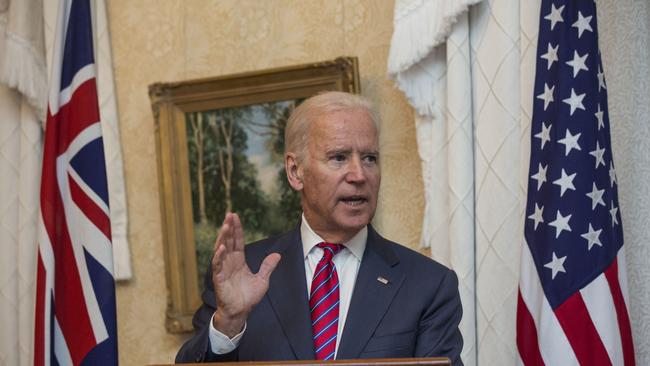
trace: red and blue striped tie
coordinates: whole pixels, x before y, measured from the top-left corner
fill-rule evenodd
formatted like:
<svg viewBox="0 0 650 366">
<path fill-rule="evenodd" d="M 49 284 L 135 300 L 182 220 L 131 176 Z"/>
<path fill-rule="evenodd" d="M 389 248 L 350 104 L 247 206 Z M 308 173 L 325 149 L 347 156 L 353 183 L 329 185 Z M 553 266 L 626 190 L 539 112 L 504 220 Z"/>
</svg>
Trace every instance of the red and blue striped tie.
<svg viewBox="0 0 650 366">
<path fill-rule="evenodd" d="M 316 359 L 321 360 L 333 360 L 336 347 L 336 339 L 338 330 L 339 308 L 339 282 L 336 270 L 332 258 L 342 249 L 342 245 L 322 242 L 316 245 L 324 251 L 324 253 L 315 270 L 312 282 L 309 304 L 310 304 L 313 335 Z"/>
</svg>

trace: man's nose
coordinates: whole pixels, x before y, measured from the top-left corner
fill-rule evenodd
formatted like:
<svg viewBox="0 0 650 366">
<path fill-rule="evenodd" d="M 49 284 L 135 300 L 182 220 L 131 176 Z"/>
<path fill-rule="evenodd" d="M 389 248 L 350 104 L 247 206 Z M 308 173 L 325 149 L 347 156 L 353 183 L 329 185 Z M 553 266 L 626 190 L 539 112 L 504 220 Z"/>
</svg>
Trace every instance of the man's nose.
<svg viewBox="0 0 650 366">
<path fill-rule="evenodd" d="M 350 183 L 362 183 L 366 181 L 366 177 L 363 164 L 359 156 L 354 156 L 350 161 L 348 166 L 348 170 L 346 176 L 346 181 Z"/>
</svg>

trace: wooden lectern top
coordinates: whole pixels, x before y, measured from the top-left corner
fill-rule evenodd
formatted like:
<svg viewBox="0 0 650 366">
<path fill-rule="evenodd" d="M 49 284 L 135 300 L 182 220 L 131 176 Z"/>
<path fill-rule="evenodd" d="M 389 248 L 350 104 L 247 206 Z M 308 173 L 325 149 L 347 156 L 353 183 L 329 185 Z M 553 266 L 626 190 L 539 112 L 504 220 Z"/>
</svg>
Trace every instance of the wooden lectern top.
<svg viewBox="0 0 650 366">
<path fill-rule="evenodd" d="M 242 362 L 203 363 L 199 364 L 187 364 L 185 365 L 220 366 L 281 366 L 285 365 L 306 366 L 323 366 L 327 365 L 346 366 L 451 366 L 449 358 L 439 357 L 434 358 L 395 358 L 373 359 L 339 360 L 328 361 L 308 360 L 276 361 Z M 149 365 L 152 366 L 171 366 L 169 365 Z"/>
</svg>

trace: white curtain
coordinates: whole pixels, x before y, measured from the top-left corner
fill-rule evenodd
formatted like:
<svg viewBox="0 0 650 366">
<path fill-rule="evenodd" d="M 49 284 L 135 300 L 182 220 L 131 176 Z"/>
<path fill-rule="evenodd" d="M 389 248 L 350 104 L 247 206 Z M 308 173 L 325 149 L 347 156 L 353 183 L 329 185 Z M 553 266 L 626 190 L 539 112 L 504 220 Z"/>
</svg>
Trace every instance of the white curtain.
<svg viewBox="0 0 650 366">
<path fill-rule="evenodd" d="M 520 246 L 523 227 L 529 131 L 537 26 L 537 18 L 534 1 L 501 1 L 497 7 L 487 0 L 467 8 L 478 1 L 448 2 L 451 6 L 439 7 L 445 1 L 397 1 L 395 27 L 388 69 L 418 113 L 416 120 L 418 144 L 422 162 L 426 201 L 422 244 L 431 248 L 433 258 L 450 266 L 459 274 L 464 315 L 461 327 L 465 342 L 462 357 L 466 365 L 489 364 L 513 364 L 515 359 L 514 330 Z M 421 31 L 404 32 L 400 29 L 417 27 L 420 23 L 431 24 L 443 23 L 439 30 L 444 33 L 432 36 Z M 426 53 L 407 54 L 402 48 L 409 43 L 423 42 Z M 412 19 L 426 14 L 426 19 Z M 409 12 L 398 11 L 400 5 Z M 412 37 L 408 42 L 404 35 Z"/>
<path fill-rule="evenodd" d="M 422 245 L 430 248 L 433 258 L 453 268 L 459 276 L 459 287 L 464 313 L 460 326 L 465 343 L 461 356 L 467 365 L 476 365 L 476 342 L 474 217 L 473 147 L 469 29 L 467 7 L 473 2 L 396 1 L 394 29 L 389 62 L 389 71 L 416 110 L 416 124 L 418 148 L 422 163 L 422 170 L 425 189 L 425 206 Z"/>
<path fill-rule="evenodd" d="M 0 5 L 0 254 L 0 365 L 26 365 L 31 363 L 33 328 L 34 291 L 36 252 L 36 225 L 39 209 L 39 191 L 42 136 L 40 121 L 44 118 L 46 101 L 47 86 L 42 22 L 34 22 L 29 19 L 39 19 L 42 13 L 42 0 L 1 0 Z"/>
<path fill-rule="evenodd" d="M 36 250 L 36 226 L 39 208 L 40 157 L 42 153 L 42 134 L 39 120 L 34 113 L 33 108 L 19 92 L 0 85 L 0 310 L 0 365 L 26 365 L 30 363 L 33 329 Z"/>
<path fill-rule="evenodd" d="M 388 63 L 388 72 L 417 112 L 416 123 L 418 147 L 421 158 L 426 200 L 423 226 L 422 245 L 431 248 L 432 257 L 454 269 L 459 275 L 464 314 L 461 326 L 465 342 L 462 357 L 466 365 L 506 365 L 515 363 L 515 315 L 530 152 L 530 132 L 540 0 L 519 0 L 396 0 L 394 31 Z M 648 205 L 650 173 L 647 169 L 650 149 L 647 110 L 650 103 L 648 95 L 648 4 L 633 0 L 615 2 L 599 1 L 606 10 L 600 13 L 601 41 L 609 89 L 615 157 L 621 182 L 630 174 L 630 182 L 621 184 L 625 231 L 630 275 L 631 309 L 638 364 L 650 364 L 647 343 L 650 319 L 644 305 L 648 303 L 650 277 L 647 268 L 650 258 Z M 638 144 L 617 144 L 617 130 L 626 131 Z M 634 97 L 626 99 L 625 85 L 636 85 Z M 624 49 L 630 56 L 622 63 L 617 49 Z M 608 72 L 608 53 L 617 70 Z M 623 76 L 623 87 L 617 91 L 613 85 Z M 629 19 L 622 26 L 614 20 Z M 644 84 L 633 77 L 644 76 Z M 627 36 L 622 46 L 620 36 Z M 604 37 L 602 31 L 611 26 Z M 625 103 L 617 105 L 617 98 Z"/>
<path fill-rule="evenodd" d="M 97 66 L 97 81 L 98 95 L 107 171 L 113 252 L 114 274 L 117 281 L 131 279 L 132 273 L 129 246 L 127 238 L 128 232 L 127 202 L 122 155 L 119 130 L 116 97 L 114 84 L 111 46 L 106 7 L 104 0 L 96 0 L 91 2 L 93 6 L 93 33 L 95 40 L 95 62 Z"/>
</svg>

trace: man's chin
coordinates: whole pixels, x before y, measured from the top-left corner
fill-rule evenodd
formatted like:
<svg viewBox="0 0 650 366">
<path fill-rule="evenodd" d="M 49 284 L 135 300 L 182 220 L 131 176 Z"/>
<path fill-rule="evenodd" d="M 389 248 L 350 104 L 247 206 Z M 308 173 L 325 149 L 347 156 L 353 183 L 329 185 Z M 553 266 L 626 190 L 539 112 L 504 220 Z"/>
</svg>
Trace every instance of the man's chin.
<svg viewBox="0 0 650 366">
<path fill-rule="evenodd" d="M 344 215 L 337 220 L 339 223 L 339 227 L 348 232 L 353 231 L 358 231 L 369 224 L 373 216 L 365 212 L 360 214 Z"/>
</svg>

